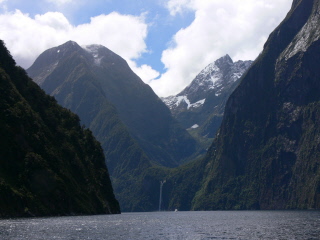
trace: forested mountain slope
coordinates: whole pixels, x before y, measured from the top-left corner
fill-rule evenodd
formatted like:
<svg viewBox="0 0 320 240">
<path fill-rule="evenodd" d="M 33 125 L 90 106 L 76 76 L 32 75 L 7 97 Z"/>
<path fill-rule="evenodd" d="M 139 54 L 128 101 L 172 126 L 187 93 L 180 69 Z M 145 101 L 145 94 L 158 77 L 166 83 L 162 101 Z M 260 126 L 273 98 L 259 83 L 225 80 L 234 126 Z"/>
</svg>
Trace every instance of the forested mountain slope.
<svg viewBox="0 0 320 240">
<path fill-rule="evenodd" d="M 81 127 L 79 117 L 57 104 L 54 98 L 47 95 L 29 78 L 24 70 L 16 65 L 2 40 L 0 46 L 0 163 L 0 217 L 63 215 L 120 213 L 119 205 L 114 195 L 101 146 L 95 139 L 90 130 Z"/>
</svg>

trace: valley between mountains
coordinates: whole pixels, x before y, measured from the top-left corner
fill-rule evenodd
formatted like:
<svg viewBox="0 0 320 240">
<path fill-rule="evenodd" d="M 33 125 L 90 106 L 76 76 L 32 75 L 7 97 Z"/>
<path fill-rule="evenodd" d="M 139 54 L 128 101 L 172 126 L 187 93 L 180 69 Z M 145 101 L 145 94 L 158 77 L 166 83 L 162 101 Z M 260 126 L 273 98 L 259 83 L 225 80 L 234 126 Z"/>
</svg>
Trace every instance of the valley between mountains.
<svg viewBox="0 0 320 240">
<path fill-rule="evenodd" d="M 205 67 L 184 90 L 174 96 L 159 98 L 129 67 L 123 58 L 101 45 L 80 46 L 74 40 L 44 51 L 26 72 L 17 66 L 3 43 L 1 61 L 2 98 L 1 111 L 2 140 L 9 144 L 2 144 L 1 158 L 6 169 L 0 172 L 0 189 L 8 198 L 0 201 L 1 206 L 9 206 L 10 199 L 14 199 L 17 207 L 12 215 L 37 215 L 104 212 L 113 213 L 138 211 L 175 210 L 298 209 L 320 209 L 320 29 L 320 0 L 294 0 L 291 9 L 284 20 L 270 35 L 261 54 L 254 61 L 244 60 L 234 62 L 228 54 Z M 63 196 L 69 204 L 50 211 L 52 203 L 48 199 Z M 33 199 L 40 203 L 41 211 L 32 204 Z M 49 193 L 43 190 L 52 184 L 53 190 Z M 38 179 L 44 175 L 48 176 L 44 183 Z M 14 162 L 14 173 L 8 174 L 12 166 Z M 66 180 L 71 188 L 63 187 Z M 31 177 L 39 171 L 40 177 Z M 162 185 L 162 195 L 160 200 L 160 185 Z M 18 186 L 23 182 L 28 182 L 22 187 Z M 25 206 L 20 199 L 26 199 Z M 45 95 L 36 84 L 44 90 Z"/>
<path fill-rule="evenodd" d="M 148 211 L 157 209 L 159 200 L 158 195 L 159 181 L 168 177 L 174 168 L 202 157 L 211 144 L 213 138 L 221 122 L 226 101 L 236 86 L 240 78 L 250 65 L 252 61 L 241 61 L 234 63 L 231 58 L 227 55 L 206 67 L 182 93 L 162 100 L 156 96 L 149 86 L 143 83 L 141 79 L 133 72 L 122 58 L 101 45 L 80 46 L 75 42 L 70 41 L 62 45 L 48 50 L 39 56 L 35 62 L 27 71 L 29 75 L 37 83 L 49 94 L 55 97 L 60 104 L 79 115 L 82 123 L 90 128 L 101 143 L 105 153 L 106 161 L 113 183 L 116 195 L 124 211 Z"/>
</svg>

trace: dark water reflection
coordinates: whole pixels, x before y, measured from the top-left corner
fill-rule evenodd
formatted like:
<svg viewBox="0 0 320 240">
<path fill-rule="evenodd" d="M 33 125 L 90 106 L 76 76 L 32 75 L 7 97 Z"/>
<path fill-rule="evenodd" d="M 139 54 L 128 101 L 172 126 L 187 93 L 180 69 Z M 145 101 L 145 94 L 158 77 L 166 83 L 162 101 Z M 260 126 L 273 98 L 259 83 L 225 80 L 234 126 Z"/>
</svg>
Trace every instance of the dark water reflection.
<svg viewBox="0 0 320 240">
<path fill-rule="evenodd" d="M 125 213 L 118 215 L 85 216 L 77 217 L 63 217 L 20 219 L 12 219 L 0 220 L 0 240 L 23 240 L 27 239 L 34 240 L 55 239 L 82 240 L 86 239 L 135 240 L 146 240 L 151 239 L 158 240 L 175 240 L 226 239 L 320 239 L 320 211 L 214 211 L 212 212 L 179 212 Z"/>
</svg>

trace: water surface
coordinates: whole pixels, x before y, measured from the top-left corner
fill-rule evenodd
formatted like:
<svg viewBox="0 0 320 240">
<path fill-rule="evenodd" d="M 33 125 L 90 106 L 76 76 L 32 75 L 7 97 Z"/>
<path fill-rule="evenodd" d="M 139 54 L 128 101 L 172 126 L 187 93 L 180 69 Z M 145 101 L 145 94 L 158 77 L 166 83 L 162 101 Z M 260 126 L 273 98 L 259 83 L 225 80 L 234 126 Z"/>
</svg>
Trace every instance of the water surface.
<svg viewBox="0 0 320 240">
<path fill-rule="evenodd" d="M 297 239 L 320 239 L 320 211 L 213 211 L 211 212 L 164 212 L 142 213 L 123 213 L 120 215 L 101 215 L 95 216 L 61 217 L 18 219 L 12 219 L 0 220 L 0 240 L 23 240 L 27 239 L 34 240 L 54 239 L 83 240 L 87 239 L 128 240 L 194 240 L 217 239 Z"/>
</svg>

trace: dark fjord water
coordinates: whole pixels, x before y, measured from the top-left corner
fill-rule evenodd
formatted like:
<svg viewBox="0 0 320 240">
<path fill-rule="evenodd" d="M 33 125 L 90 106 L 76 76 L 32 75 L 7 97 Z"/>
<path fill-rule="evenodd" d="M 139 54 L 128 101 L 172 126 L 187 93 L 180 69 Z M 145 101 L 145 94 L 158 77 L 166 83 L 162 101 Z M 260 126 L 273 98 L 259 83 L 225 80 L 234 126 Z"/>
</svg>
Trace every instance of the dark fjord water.
<svg viewBox="0 0 320 240">
<path fill-rule="evenodd" d="M 301 239 L 320 239 L 320 212 L 316 211 L 215 211 L 211 212 L 174 212 L 132 213 L 124 213 L 120 215 L 106 215 L 74 217 L 63 217 L 20 219 L 12 219 L 0 220 L 0 240 L 39 240 L 59 239 L 76 240 L 94 239 L 121 240 L 177 240 L 224 239 Z"/>
</svg>

